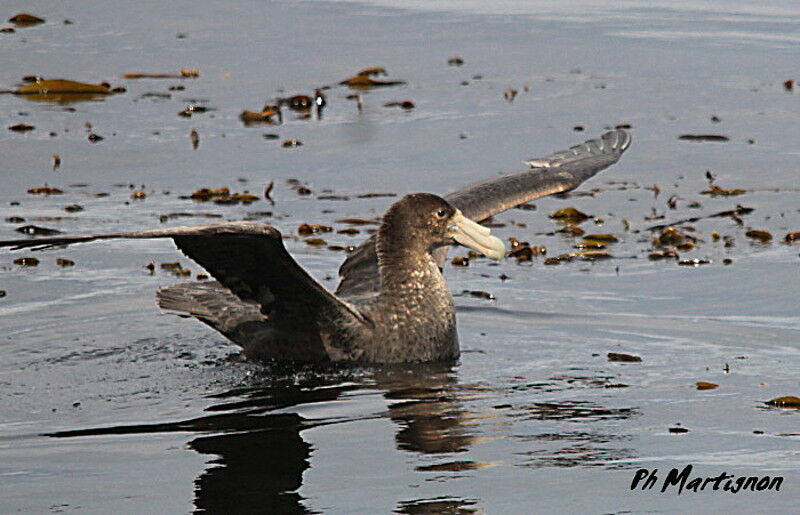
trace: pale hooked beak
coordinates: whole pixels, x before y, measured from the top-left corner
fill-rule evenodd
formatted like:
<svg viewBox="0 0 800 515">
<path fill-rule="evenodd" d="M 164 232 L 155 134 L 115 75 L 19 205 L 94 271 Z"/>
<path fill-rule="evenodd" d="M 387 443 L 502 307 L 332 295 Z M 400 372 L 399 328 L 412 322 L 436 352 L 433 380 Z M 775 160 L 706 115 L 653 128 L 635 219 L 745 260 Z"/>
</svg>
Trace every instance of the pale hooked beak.
<svg viewBox="0 0 800 515">
<path fill-rule="evenodd" d="M 463 216 L 459 209 L 455 214 L 451 219 L 451 223 L 448 227 L 448 236 L 452 238 L 457 242 L 474 250 L 488 257 L 499 260 L 506 256 L 506 249 L 502 240 L 494 236 L 492 236 L 490 230 Z"/>
</svg>

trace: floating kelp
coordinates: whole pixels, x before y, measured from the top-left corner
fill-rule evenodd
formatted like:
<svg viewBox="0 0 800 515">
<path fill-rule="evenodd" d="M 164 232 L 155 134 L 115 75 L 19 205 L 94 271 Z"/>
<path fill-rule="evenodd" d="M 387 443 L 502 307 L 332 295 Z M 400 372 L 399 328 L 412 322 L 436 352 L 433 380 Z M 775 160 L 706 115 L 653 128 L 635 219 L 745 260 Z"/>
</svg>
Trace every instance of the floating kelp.
<svg viewBox="0 0 800 515">
<path fill-rule="evenodd" d="M 56 264 L 61 267 L 65 268 L 67 267 L 71 267 L 75 265 L 75 262 L 69 259 L 63 258 L 57 258 L 56 260 Z"/>
<path fill-rule="evenodd" d="M 752 213 L 755 209 L 753 208 L 737 205 L 735 209 L 722 211 L 708 215 L 683 219 L 667 224 L 662 224 L 649 227 L 645 230 L 652 231 L 661 230 L 668 227 L 696 222 L 705 219 L 719 217 L 730 217 L 739 223 L 741 220 L 741 216 Z"/>
<path fill-rule="evenodd" d="M 35 128 L 35 126 L 23 123 L 17 123 L 19 124 L 12 125 L 8 127 L 8 131 L 23 133 L 33 131 Z"/>
<path fill-rule="evenodd" d="M 783 397 L 778 397 L 765 402 L 767 405 L 776 407 L 789 408 L 800 408 L 800 397 L 794 396 L 781 396 Z"/>
<path fill-rule="evenodd" d="M 45 79 L 36 77 L 34 81 L 25 84 L 13 91 L 14 94 L 22 96 L 27 99 L 37 101 L 61 103 L 62 104 L 81 101 L 89 101 L 125 91 L 124 88 L 112 88 L 108 83 L 92 84 L 64 79 Z"/>
<path fill-rule="evenodd" d="M 672 259 L 676 260 L 680 259 L 680 254 L 675 250 L 671 249 L 667 249 L 659 252 L 655 252 L 648 254 L 648 259 L 652 261 L 656 261 L 666 259 Z"/>
<path fill-rule="evenodd" d="M 606 355 L 608 360 L 614 362 L 642 362 L 642 358 L 638 356 L 630 354 L 610 352 Z"/>
<path fill-rule="evenodd" d="M 718 388 L 719 385 L 714 383 L 702 381 L 699 381 L 695 383 L 695 385 L 697 390 L 709 390 Z"/>
<path fill-rule="evenodd" d="M 344 80 L 339 83 L 341 85 L 346 85 L 354 89 L 367 89 L 375 87 L 383 87 L 400 85 L 405 84 L 405 81 L 389 80 L 376 80 L 372 78 L 372 76 L 383 75 L 387 75 L 386 70 L 381 67 L 364 68 L 354 76 Z"/>
<path fill-rule="evenodd" d="M 60 188 L 51 187 L 46 184 L 44 186 L 32 188 L 27 190 L 27 193 L 32 194 L 49 196 L 50 195 L 54 195 L 63 194 L 63 192 Z"/>
<path fill-rule="evenodd" d="M 724 188 L 719 186 L 713 183 L 708 190 L 704 190 L 699 193 L 712 196 L 734 196 L 743 194 L 749 191 L 744 189 L 728 188 Z"/>
<path fill-rule="evenodd" d="M 61 231 L 54 229 L 47 228 L 34 225 L 28 225 L 16 228 L 14 231 L 29 235 L 35 235 L 40 236 L 61 234 Z"/>
<path fill-rule="evenodd" d="M 130 198 L 133 200 L 141 201 L 146 199 L 147 195 L 145 191 L 141 190 L 137 190 L 139 191 L 135 191 L 130 194 Z"/>
<path fill-rule="evenodd" d="M 546 255 L 547 251 L 547 248 L 542 246 L 532 246 L 526 242 L 521 242 L 515 238 L 511 237 L 509 241 L 512 249 L 508 252 L 508 256 L 516 259 L 518 264 L 530 262 L 534 257 Z"/>
<path fill-rule="evenodd" d="M 548 258 L 544 260 L 544 265 L 556 265 L 565 262 L 571 262 L 577 259 L 584 261 L 596 261 L 614 258 L 613 256 L 607 252 L 597 251 L 579 251 L 577 252 L 567 253 Z"/>
<path fill-rule="evenodd" d="M 297 230 L 299 234 L 305 236 L 317 233 L 324 232 L 333 232 L 333 227 L 329 226 L 317 224 L 310 224 L 304 223 L 299 226 Z"/>
<path fill-rule="evenodd" d="M 549 266 L 561 264 L 563 262 L 570 262 L 574 259 L 572 255 L 568 254 L 561 254 L 556 256 L 548 258 L 544 260 L 543 264 Z"/>
<path fill-rule="evenodd" d="M 20 13 L 15 15 L 8 19 L 8 22 L 12 23 L 18 27 L 27 27 L 39 24 L 45 23 L 44 19 L 34 15 L 27 13 Z"/>
<path fill-rule="evenodd" d="M 447 60 L 447 64 L 450 66 L 461 66 L 464 64 L 464 60 L 461 57 L 455 56 L 453 57 L 452 57 Z"/>
<path fill-rule="evenodd" d="M 659 234 L 653 238 L 652 245 L 656 247 L 679 246 L 687 243 L 697 243 L 697 238 L 679 230 L 679 229 L 673 226 L 668 226 L 663 228 Z"/>
<path fill-rule="evenodd" d="M 190 104 L 183 110 L 178 112 L 178 115 L 182 117 L 188 118 L 195 114 L 201 113 L 205 113 L 214 109 L 204 105 L 196 104 Z"/>
<path fill-rule="evenodd" d="M 200 140 L 199 135 L 196 130 L 192 130 L 190 133 L 190 139 L 192 147 L 195 151 L 199 146 L 199 144 Z"/>
<path fill-rule="evenodd" d="M 771 233 L 765 230 L 748 230 L 745 234 L 747 237 L 758 241 L 762 243 L 768 243 L 772 241 L 773 237 Z"/>
<path fill-rule="evenodd" d="M 611 234 L 583 234 L 583 239 L 597 242 L 612 243 L 618 242 L 619 240 L 615 235 Z"/>
<path fill-rule="evenodd" d="M 13 260 L 13 263 L 20 266 L 29 267 L 33 267 L 37 266 L 41 262 L 37 258 L 33 257 L 22 257 Z"/>
<path fill-rule="evenodd" d="M 246 205 L 259 200 L 258 196 L 247 193 L 231 193 L 228 187 L 223 187 L 216 189 L 202 188 L 197 190 L 188 196 L 182 196 L 179 198 L 186 198 L 201 202 L 213 201 L 215 204 L 226 205 L 244 204 Z"/>
<path fill-rule="evenodd" d="M 549 218 L 561 221 L 565 223 L 574 224 L 584 221 L 590 218 L 590 216 L 573 207 L 567 207 L 555 211 L 549 215 Z"/>
<path fill-rule="evenodd" d="M 711 134 L 683 134 L 678 137 L 679 140 L 699 142 L 703 142 L 707 141 L 712 142 L 725 142 L 729 141 L 729 137 L 723 135 Z"/>
<path fill-rule="evenodd" d="M 171 273 L 177 277 L 189 277 L 191 274 L 191 270 L 187 268 L 184 268 L 182 264 L 178 262 L 167 262 L 160 264 L 160 268 Z M 146 267 L 153 273 L 154 269 L 153 263 L 152 263 Z"/>
<path fill-rule="evenodd" d="M 222 205 L 234 205 L 239 204 L 248 205 L 254 202 L 260 200 L 258 196 L 247 193 L 234 193 L 229 196 L 213 198 L 212 200 L 215 204 Z"/>
<path fill-rule="evenodd" d="M 456 294 L 453 296 L 468 296 L 490 300 L 496 300 L 496 297 L 492 294 L 488 292 L 480 290 L 462 290 L 461 294 Z"/>
<path fill-rule="evenodd" d="M 566 234 L 572 236 L 580 236 L 585 234 L 585 230 L 578 226 L 573 224 L 569 224 L 555 231 L 555 233 L 559 233 Z"/>
<path fill-rule="evenodd" d="M 204 188 L 199 189 L 192 193 L 189 197 L 193 200 L 204 202 L 217 198 L 230 196 L 230 190 L 226 187 L 216 189 Z"/>
<path fill-rule="evenodd" d="M 578 249 L 595 249 L 600 250 L 604 249 L 608 246 L 605 242 L 593 240 L 586 240 L 586 241 L 575 243 L 574 247 Z"/>
<path fill-rule="evenodd" d="M 410 110 L 415 108 L 414 102 L 410 100 L 404 100 L 400 101 L 393 101 L 385 103 L 383 107 L 398 107 L 404 110 Z"/>
<path fill-rule="evenodd" d="M 313 97 L 306 95 L 296 95 L 278 99 L 278 104 L 285 106 L 294 111 L 305 112 L 309 111 L 315 104 Z"/>
<path fill-rule="evenodd" d="M 200 73 L 198 69 L 181 69 L 179 73 L 139 73 L 139 72 L 123 74 L 121 77 L 127 79 L 178 79 L 195 78 L 199 77 Z"/>
<path fill-rule="evenodd" d="M 279 105 L 267 104 L 262 107 L 260 112 L 245 110 L 240 113 L 239 117 L 242 122 L 247 126 L 258 124 L 280 124 L 283 120 L 282 112 Z"/>
<path fill-rule="evenodd" d="M 614 257 L 611 254 L 606 252 L 590 250 L 577 251 L 569 255 L 575 258 L 578 258 L 584 261 L 596 261 L 610 259 Z"/>
<path fill-rule="evenodd" d="M 341 85 L 346 85 L 354 89 L 367 89 L 377 87 L 383 87 L 407 84 L 405 81 L 393 80 L 375 80 L 368 76 L 356 75 L 358 76 L 351 77 L 340 82 Z"/>
<path fill-rule="evenodd" d="M 79 212 L 84 210 L 84 209 L 81 205 L 77 204 L 70 204 L 72 205 L 65 206 L 63 209 L 68 212 L 71 213 Z"/>
<path fill-rule="evenodd" d="M 465 267 L 469 266 L 470 259 L 468 257 L 458 256 L 460 257 L 455 257 L 451 260 L 451 264 L 454 266 L 461 267 Z"/>
</svg>

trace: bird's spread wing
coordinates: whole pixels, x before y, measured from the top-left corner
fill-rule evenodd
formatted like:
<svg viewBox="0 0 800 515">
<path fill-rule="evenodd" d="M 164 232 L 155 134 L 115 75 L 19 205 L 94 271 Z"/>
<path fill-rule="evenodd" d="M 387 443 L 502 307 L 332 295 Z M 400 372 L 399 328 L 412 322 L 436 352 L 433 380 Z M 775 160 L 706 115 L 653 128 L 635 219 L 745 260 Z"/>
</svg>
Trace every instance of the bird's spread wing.
<svg viewBox="0 0 800 515">
<path fill-rule="evenodd" d="M 622 130 L 616 130 L 605 133 L 599 138 L 591 140 L 545 157 L 528 160 L 529 169 L 502 175 L 472 184 L 443 197 L 470 219 L 477 221 L 482 221 L 496 214 L 521 204 L 541 197 L 574 189 L 600 171 L 617 162 L 622 154 L 628 147 L 631 141 L 630 134 Z"/>
<path fill-rule="evenodd" d="M 460 210 L 466 217 L 479 222 L 520 204 L 545 196 L 572 190 L 602 170 L 617 162 L 631 142 L 631 135 L 622 129 L 605 133 L 600 137 L 547 156 L 525 161 L 532 168 L 501 175 L 472 184 L 444 196 L 447 201 Z M 340 268 L 339 273 L 342 279 L 337 290 L 337 294 L 354 295 L 377 290 L 378 286 L 377 258 L 374 236 L 350 254 Z M 446 256 L 446 248 L 436 256 L 442 265 Z"/>
<path fill-rule="evenodd" d="M 203 267 L 224 286 L 242 300 L 258 304 L 262 313 L 269 313 L 278 309 L 283 319 L 287 315 L 302 324 L 315 319 L 323 312 L 333 315 L 349 313 L 353 318 L 363 323 L 368 323 L 355 308 L 329 292 L 300 267 L 285 249 L 280 232 L 268 225 L 250 222 L 225 223 L 140 231 L 101 234 L 67 237 L 54 237 L 19 240 L 0 241 L 0 247 L 41 249 L 103 239 L 129 238 L 172 238 L 180 250 Z"/>
</svg>

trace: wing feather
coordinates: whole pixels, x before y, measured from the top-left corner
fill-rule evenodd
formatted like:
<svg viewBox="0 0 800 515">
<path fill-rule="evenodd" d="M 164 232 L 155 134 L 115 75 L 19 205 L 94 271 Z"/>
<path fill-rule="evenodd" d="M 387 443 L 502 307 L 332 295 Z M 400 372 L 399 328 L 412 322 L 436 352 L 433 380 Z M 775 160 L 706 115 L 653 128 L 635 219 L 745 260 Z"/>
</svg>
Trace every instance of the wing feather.
<svg viewBox="0 0 800 515">
<path fill-rule="evenodd" d="M 599 172 L 617 162 L 631 142 L 631 135 L 622 129 L 605 133 L 597 138 L 547 156 L 526 161 L 530 169 L 509 173 L 474 183 L 443 197 L 471 220 L 481 222 L 494 215 L 518 205 L 544 196 L 568 191 L 575 188 Z M 379 285 L 374 235 L 352 252 L 341 266 L 338 273 L 342 278 L 336 294 L 357 295 L 376 291 Z M 446 249 L 437 253 L 437 260 L 442 267 L 446 257 Z"/>
<path fill-rule="evenodd" d="M 204 268 L 217 280 L 242 300 L 259 304 L 264 314 L 279 308 L 284 318 L 288 317 L 299 322 L 315 319 L 322 311 L 332 315 L 348 313 L 361 323 L 369 323 L 355 307 L 339 299 L 323 287 L 298 265 L 285 249 L 280 231 L 268 225 L 250 222 L 223 223 L 129 232 L 0 241 L 0 246 L 15 249 L 29 248 L 36 250 L 106 239 L 172 238 L 179 249 Z"/>
</svg>

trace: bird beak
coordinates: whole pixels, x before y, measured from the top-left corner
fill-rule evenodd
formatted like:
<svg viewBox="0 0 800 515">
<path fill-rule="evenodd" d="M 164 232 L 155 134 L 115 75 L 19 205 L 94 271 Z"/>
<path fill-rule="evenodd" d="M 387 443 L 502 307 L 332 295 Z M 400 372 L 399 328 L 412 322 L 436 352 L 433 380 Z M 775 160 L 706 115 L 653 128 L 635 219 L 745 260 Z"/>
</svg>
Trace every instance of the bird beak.
<svg viewBox="0 0 800 515">
<path fill-rule="evenodd" d="M 490 230 L 463 216 L 459 209 L 457 210 L 448 228 L 448 236 L 452 238 L 457 242 L 474 250 L 481 253 L 490 258 L 499 260 L 506 256 L 506 249 L 502 240 L 494 236 L 492 236 Z"/>
</svg>

